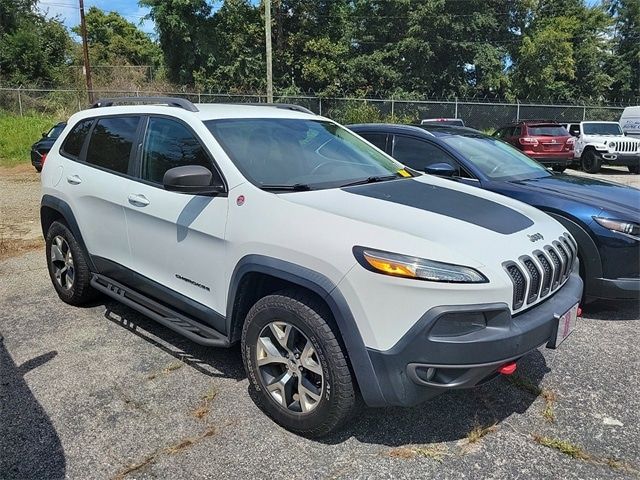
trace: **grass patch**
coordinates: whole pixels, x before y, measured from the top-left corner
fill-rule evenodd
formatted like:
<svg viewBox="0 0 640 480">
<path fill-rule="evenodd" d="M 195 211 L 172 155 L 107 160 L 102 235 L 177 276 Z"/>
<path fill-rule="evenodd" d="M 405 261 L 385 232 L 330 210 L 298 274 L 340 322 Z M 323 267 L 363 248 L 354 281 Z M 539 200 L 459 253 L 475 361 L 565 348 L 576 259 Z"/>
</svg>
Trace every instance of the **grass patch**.
<svg viewBox="0 0 640 480">
<path fill-rule="evenodd" d="M 483 426 L 477 423 L 476 423 L 471 431 L 467 434 L 467 438 L 468 444 L 472 444 L 476 443 L 487 435 L 497 430 L 496 423 L 488 426 Z"/>
<path fill-rule="evenodd" d="M 509 382 L 517 388 L 530 394 L 536 397 L 542 397 L 545 404 L 542 411 L 542 416 L 549 422 L 553 423 L 555 420 L 554 405 L 557 399 L 557 395 L 552 390 L 536 385 L 525 377 L 511 375 L 511 376 L 506 377 Z"/>
<path fill-rule="evenodd" d="M 201 399 L 201 402 L 197 408 L 193 411 L 192 415 L 201 420 L 210 412 L 211 403 L 216 397 L 218 393 L 216 389 L 212 388 L 211 387 Z"/>
<path fill-rule="evenodd" d="M 40 139 L 43 132 L 47 132 L 52 126 L 60 120 L 54 116 L 39 114 L 28 114 L 23 117 L 13 114 L 0 111 L 0 166 L 7 167 L 11 167 L 23 163 L 30 162 L 30 149 L 31 145 Z"/>
<path fill-rule="evenodd" d="M 441 445 L 426 445 L 428 446 L 402 447 L 394 448 L 388 451 L 388 455 L 394 458 L 402 459 L 406 460 L 421 457 L 428 458 L 438 462 L 442 462 L 445 456 L 448 455 L 446 447 Z"/>
<path fill-rule="evenodd" d="M 554 449 L 574 459 L 590 460 L 593 458 L 581 447 L 567 441 L 543 436 L 537 434 L 533 434 L 533 438 L 535 442 L 543 446 Z"/>
</svg>

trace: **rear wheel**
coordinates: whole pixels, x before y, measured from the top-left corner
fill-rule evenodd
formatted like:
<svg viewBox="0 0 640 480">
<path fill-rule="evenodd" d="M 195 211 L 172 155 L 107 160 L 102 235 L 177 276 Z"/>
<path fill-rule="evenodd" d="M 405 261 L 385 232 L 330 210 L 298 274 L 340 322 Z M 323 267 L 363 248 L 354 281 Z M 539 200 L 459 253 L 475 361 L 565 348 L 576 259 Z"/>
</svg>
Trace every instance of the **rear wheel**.
<svg viewBox="0 0 640 480">
<path fill-rule="evenodd" d="M 640 166 L 636 165 L 637 166 L 628 166 L 629 173 L 636 174 L 640 173 Z"/>
<path fill-rule="evenodd" d="M 91 275 L 84 252 L 67 226 L 59 221 L 54 221 L 49 228 L 46 237 L 46 245 L 47 265 L 51 280 L 55 289 L 59 296 L 64 302 L 74 305 L 81 305 L 95 298 L 98 294 L 90 285 Z"/>
<path fill-rule="evenodd" d="M 567 167 L 565 166 L 553 166 L 553 171 L 560 173 L 564 172 L 565 171 Z"/>
<path fill-rule="evenodd" d="M 262 298 L 250 310 L 243 326 L 242 339 L 243 360 L 252 389 L 252 396 L 260 408 L 278 423 L 289 430 L 310 437 L 323 436 L 337 429 L 351 416 L 355 403 L 355 387 L 343 348 L 330 325 L 332 319 L 324 307 L 311 296 L 293 291 L 286 291 Z"/>
<path fill-rule="evenodd" d="M 596 173 L 600 171 L 601 165 L 601 160 L 594 150 L 590 150 L 585 151 L 582 155 L 581 160 L 581 165 L 583 170 L 588 173 Z"/>
</svg>

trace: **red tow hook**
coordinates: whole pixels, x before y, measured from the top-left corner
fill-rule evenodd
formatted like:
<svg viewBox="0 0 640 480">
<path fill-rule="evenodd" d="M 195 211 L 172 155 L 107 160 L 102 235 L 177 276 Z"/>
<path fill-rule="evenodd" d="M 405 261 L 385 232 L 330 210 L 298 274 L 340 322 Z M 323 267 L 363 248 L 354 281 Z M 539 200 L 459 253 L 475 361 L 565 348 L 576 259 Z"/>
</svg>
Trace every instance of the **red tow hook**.
<svg viewBox="0 0 640 480">
<path fill-rule="evenodd" d="M 505 375 L 509 375 L 513 374 L 516 370 L 517 366 L 515 362 L 509 362 L 505 364 L 498 368 L 498 373 Z"/>
<path fill-rule="evenodd" d="M 577 317 L 582 317 L 582 308 L 580 305 L 577 310 Z"/>
</svg>

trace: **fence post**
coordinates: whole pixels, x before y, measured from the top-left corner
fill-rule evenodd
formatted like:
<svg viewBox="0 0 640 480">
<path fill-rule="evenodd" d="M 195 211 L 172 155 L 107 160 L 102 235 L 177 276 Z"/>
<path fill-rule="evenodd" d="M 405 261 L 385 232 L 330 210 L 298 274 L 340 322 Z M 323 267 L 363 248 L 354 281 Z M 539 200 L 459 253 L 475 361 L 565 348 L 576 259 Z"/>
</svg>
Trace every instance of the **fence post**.
<svg viewBox="0 0 640 480">
<path fill-rule="evenodd" d="M 319 115 L 322 115 L 322 97 L 320 97 L 319 100 Z"/>
<path fill-rule="evenodd" d="M 583 106 L 583 119 L 582 119 L 583 121 L 586 120 L 586 106 Z"/>
<path fill-rule="evenodd" d="M 395 121 L 395 103 L 393 95 L 391 97 L 391 115 L 392 121 L 396 122 Z"/>
<path fill-rule="evenodd" d="M 22 117 L 23 115 L 23 110 L 21 98 L 21 91 L 22 86 L 21 86 L 17 89 L 18 95 L 18 99 L 20 116 Z"/>
<path fill-rule="evenodd" d="M 454 118 L 458 118 L 458 97 L 454 97 L 455 99 L 455 109 Z"/>
<path fill-rule="evenodd" d="M 519 99 L 516 99 L 517 107 L 516 121 L 519 121 L 520 117 L 520 104 Z"/>
</svg>

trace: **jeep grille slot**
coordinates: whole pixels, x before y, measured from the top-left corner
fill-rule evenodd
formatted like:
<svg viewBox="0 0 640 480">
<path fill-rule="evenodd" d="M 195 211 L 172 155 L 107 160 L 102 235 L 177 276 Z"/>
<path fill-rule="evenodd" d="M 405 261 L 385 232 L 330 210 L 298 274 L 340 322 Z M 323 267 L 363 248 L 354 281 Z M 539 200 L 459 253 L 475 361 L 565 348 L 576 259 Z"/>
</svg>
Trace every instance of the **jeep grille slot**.
<svg viewBox="0 0 640 480">
<path fill-rule="evenodd" d="M 523 262 L 526 268 L 529 278 L 529 294 L 527 298 L 527 304 L 531 303 L 537 299 L 540 286 L 541 275 L 538 269 L 530 258 L 525 258 Z"/>
<path fill-rule="evenodd" d="M 513 284 L 513 309 L 516 310 L 520 308 L 523 304 L 527 285 L 525 278 L 523 274 L 520 270 L 515 264 L 511 264 L 506 267 L 507 271 L 511 277 Z"/>
<path fill-rule="evenodd" d="M 503 267 L 508 274 L 513 285 L 513 310 L 517 310 L 536 301 L 547 297 L 564 284 L 571 274 L 574 263 L 577 257 L 577 245 L 574 239 L 566 234 L 539 250 L 535 250 L 531 255 L 524 255 L 517 261 L 508 261 L 503 263 Z"/>
</svg>

